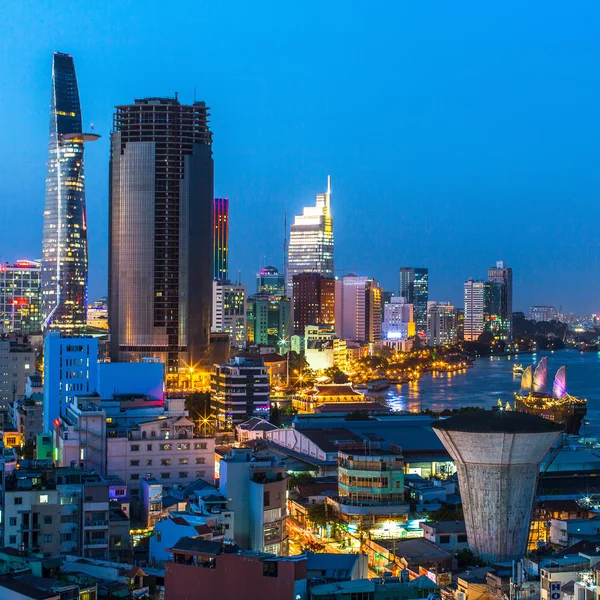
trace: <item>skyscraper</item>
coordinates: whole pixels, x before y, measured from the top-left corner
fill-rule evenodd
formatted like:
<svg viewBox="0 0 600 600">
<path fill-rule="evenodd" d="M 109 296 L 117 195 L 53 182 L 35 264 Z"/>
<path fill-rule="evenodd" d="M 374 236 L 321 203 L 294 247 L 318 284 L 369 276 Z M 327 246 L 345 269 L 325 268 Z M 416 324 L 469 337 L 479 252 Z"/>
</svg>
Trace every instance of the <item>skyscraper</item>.
<svg viewBox="0 0 600 600">
<path fill-rule="evenodd" d="M 333 330 L 335 315 L 335 279 L 322 276 L 316 273 L 302 273 L 293 276 L 293 314 L 294 324 L 293 331 L 295 335 L 304 335 L 306 325 L 330 325 Z"/>
<path fill-rule="evenodd" d="M 499 312 L 498 319 L 499 323 L 496 324 L 497 334 L 499 338 L 508 341 L 512 341 L 513 285 L 512 280 L 513 278 L 512 269 L 505 267 L 504 261 L 497 261 L 495 267 L 488 268 L 488 281 L 501 284 L 499 302 Z"/>
<path fill-rule="evenodd" d="M 457 316 L 455 308 L 449 303 L 444 304 L 435 302 L 431 302 L 428 311 L 427 342 L 428 346 L 439 346 L 455 344 L 457 341 Z"/>
<path fill-rule="evenodd" d="M 420 268 L 402 267 L 399 271 L 399 296 L 406 299 L 406 302 L 414 305 L 414 317 L 417 334 L 422 337 L 426 335 L 427 327 L 428 278 L 428 268 Z"/>
<path fill-rule="evenodd" d="M 86 325 L 87 301 L 87 273 L 88 265 L 84 170 L 84 143 L 98 139 L 99 135 L 83 133 L 79 96 L 73 58 L 69 54 L 55 53 L 53 58 L 50 124 L 44 218 L 42 271 L 42 302 L 43 328 L 71 332 L 82 331 Z"/>
<path fill-rule="evenodd" d="M 464 341 L 477 341 L 484 329 L 485 296 L 486 290 L 486 283 L 482 281 L 476 281 L 470 279 L 464 283 Z"/>
<path fill-rule="evenodd" d="M 211 324 L 213 257 L 213 179 L 212 136 L 209 126 L 209 111 L 204 101 L 185 106 L 175 98 L 142 98 L 130 105 L 116 106 L 111 137 L 109 241 L 109 321 L 111 332 L 111 357 L 113 361 L 139 360 L 148 356 L 162 357 L 165 362 L 167 377 L 172 379 L 183 369 L 188 369 L 206 358 Z"/>
<path fill-rule="evenodd" d="M 25 260 L 20 260 L 13 264 L 0 265 L 0 334 L 9 333 L 21 333 L 25 334 L 38 333 L 41 329 L 41 263 Z"/>
<path fill-rule="evenodd" d="M 407 303 L 405 298 L 392 296 L 389 302 L 385 302 L 383 308 L 383 316 L 382 332 L 384 340 L 405 340 L 415 335 L 414 308 L 412 304 Z"/>
<path fill-rule="evenodd" d="M 288 297 L 292 296 L 292 288 L 293 276 L 305 272 L 318 273 L 326 277 L 334 277 L 334 251 L 333 218 L 331 212 L 331 179 L 329 175 L 328 180 L 327 192 L 317 195 L 315 207 L 305 207 L 302 215 L 296 216 L 294 222 L 291 226 L 286 277 L 286 286 Z"/>
<path fill-rule="evenodd" d="M 213 253 L 213 280 L 218 281 L 228 280 L 228 235 L 229 221 L 228 198 L 215 198 L 213 204 L 213 227 L 214 237 L 213 244 L 214 248 Z"/>
<path fill-rule="evenodd" d="M 339 338 L 361 342 L 376 342 L 381 340 L 382 322 L 382 301 L 383 291 L 379 286 L 378 282 L 368 277 L 352 275 L 347 275 L 340 279 L 336 279 L 335 300 L 335 329 Z"/>
<path fill-rule="evenodd" d="M 279 273 L 278 269 L 272 266 L 268 266 L 261 269 L 257 276 L 257 294 L 279 297 L 285 297 L 285 279 L 284 275 Z"/>
</svg>

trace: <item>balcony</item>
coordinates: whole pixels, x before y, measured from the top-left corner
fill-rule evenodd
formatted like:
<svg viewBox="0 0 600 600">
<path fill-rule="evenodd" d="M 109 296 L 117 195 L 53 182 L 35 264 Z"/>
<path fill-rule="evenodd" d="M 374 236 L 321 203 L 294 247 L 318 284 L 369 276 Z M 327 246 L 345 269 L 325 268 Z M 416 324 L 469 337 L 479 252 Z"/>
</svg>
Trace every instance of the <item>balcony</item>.
<svg viewBox="0 0 600 600">
<path fill-rule="evenodd" d="M 84 548 L 89 548 L 100 547 L 104 546 L 108 547 L 108 539 L 89 539 L 84 541 Z"/>
<path fill-rule="evenodd" d="M 108 520 L 89 520 L 84 522 L 84 529 L 104 528 L 108 526 Z"/>
</svg>

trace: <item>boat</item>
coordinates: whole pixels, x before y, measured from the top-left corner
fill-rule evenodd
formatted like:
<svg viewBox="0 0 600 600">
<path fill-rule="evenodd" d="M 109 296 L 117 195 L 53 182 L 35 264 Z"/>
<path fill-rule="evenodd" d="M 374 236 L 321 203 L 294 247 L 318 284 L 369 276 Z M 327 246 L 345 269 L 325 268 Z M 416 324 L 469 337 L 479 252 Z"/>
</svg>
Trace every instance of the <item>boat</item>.
<svg viewBox="0 0 600 600">
<path fill-rule="evenodd" d="M 545 356 L 538 364 L 534 371 L 531 365 L 526 368 L 522 374 L 520 391 L 515 394 L 515 410 L 535 414 L 564 425 L 566 434 L 578 435 L 582 423 L 587 413 L 587 400 L 578 398 L 569 394 L 567 390 L 566 366 L 561 366 L 556 373 L 550 393 L 548 387 L 548 360 Z"/>
<path fill-rule="evenodd" d="M 524 371 L 523 365 L 521 364 L 514 364 L 513 367 L 513 374 L 518 375 L 523 373 Z"/>
<path fill-rule="evenodd" d="M 390 388 L 390 383 L 385 379 L 379 379 L 368 382 L 367 386 L 367 390 L 371 392 L 378 392 Z"/>
</svg>

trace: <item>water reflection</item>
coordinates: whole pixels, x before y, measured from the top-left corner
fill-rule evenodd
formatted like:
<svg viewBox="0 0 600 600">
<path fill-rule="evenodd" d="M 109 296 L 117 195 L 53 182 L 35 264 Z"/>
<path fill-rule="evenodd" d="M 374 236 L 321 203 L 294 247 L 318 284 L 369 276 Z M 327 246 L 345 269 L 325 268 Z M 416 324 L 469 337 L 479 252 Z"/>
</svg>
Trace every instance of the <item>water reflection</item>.
<svg viewBox="0 0 600 600">
<path fill-rule="evenodd" d="M 514 363 L 522 364 L 524 368 L 539 361 L 544 355 L 548 355 L 550 375 L 552 379 L 556 371 L 563 363 L 567 368 L 568 391 L 573 395 L 588 399 L 588 419 L 591 423 L 587 434 L 600 435 L 600 353 L 584 353 L 574 350 L 566 350 L 551 353 L 539 352 L 533 355 L 523 355 L 512 357 L 494 357 L 478 359 L 472 368 L 452 373 L 438 372 L 423 375 L 419 380 L 407 384 L 394 386 L 376 395 L 384 399 L 393 410 L 417 412 L 421 407 L 438 411 L 466 406 L 479 406 L 489 408 L 497 404 L 499 398 L 504 405 L 509 400 L 512 404 L 514 391 L 518 391 L 520 384 L 520 375 L 514 375 L 512 371 Z"/>
</svg>

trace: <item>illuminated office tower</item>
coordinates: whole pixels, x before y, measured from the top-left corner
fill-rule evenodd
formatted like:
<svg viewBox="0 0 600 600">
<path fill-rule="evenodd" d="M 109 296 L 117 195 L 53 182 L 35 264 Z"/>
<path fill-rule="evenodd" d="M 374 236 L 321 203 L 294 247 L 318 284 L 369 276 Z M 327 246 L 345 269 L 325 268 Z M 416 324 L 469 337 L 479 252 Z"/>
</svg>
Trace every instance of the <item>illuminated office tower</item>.
<svg viewBox="0 0 600 600">
<path fill-rule="evenodd" d="M 83 133 L 79 96 L 73 58 L 69 54 L 55 53 L 53 58 L 51 106 L 43 238 L 42 279 L 42 302 L 43 328 L 71 332 L 81 331 L 86 327 L 88 258 L 84 171 L 84 143 L 98 139 L 99 135 Z"/>
<path fill-rule="evenodd" d="M 228 281 L 213 281 L 212 324 L 212 332 L 228 334 L 231 345 L 242 346 L 246 340 L 246 287 L 238 283 L 232 283 Z"/>
<path fill-rule="evenodd" d="M 335 279 L 324 277 L 316 273 L 304 273 L 293 276 L 293 334 L 298 335 L 304 335 L 306 326 L 315 325 L 330 325 L 333 330 L 335 318 Z"/>
<path fill-rule="evenodd" d="M 163 358 L 167 376 L 172 380 L 177 374 L 206 360 L 210 334 L 213 268 L 213 175 L 212 134 L 209 127 L 209 111 L 204 101 L 185 106 L 175 98 L 140 98 L 132 104 L 116 107 L 111 138 L 109 241 L 109 324 L 111 332 L 111 360 L 116 361 L 137 361 L 150 356 Z"/>
<path fill-rule="evenodd" d="M 0 265 L 0 334 L 12 333 L 33 334 L 41 331 L 41 263 L 25 260 L 20 260 L 13 264 Z"/>
<path fill-rule="evenodd" d="M 485 306 L 486 284 L 484 281 L 479 281 L 470 279 L 464 283 L 464 341 L 477 341 L 479 337 L 484 331 L 484 320 Z"/>
<path fill-rule="evenodd" d="M 292 298 L 293 276 L 305 272 L 317 273 L 327 277 L 334 277 L 334 249 L 333 220 L 331 212 L 331 179 L 329 175 L 328 179 L 327 192 L 317 195 L 315 206 L 304 207 L 303 214 L 296 216 L 290 230 L 286 278 L 286 288 L 288 297 Z"/>
<path fill-rule="evenodd" d="M 427 326 L 428 279 L 428 268 L 420 268 L 402 267 L 399 271 L 399 296 L 414 306 L 414 317 L 417 334 L 421 337 L 426 336 Z"/>
<path fill-rule="evenodd" d="M 444 304 L 430 301 L 428 311 L 427 346 L 439 346 L 456 344 L 457 340 L 457 314 L 455 308 L 449 303 Z"/>
<path fill-rule="evenodd" d="M 213 227 L 214 237 L 213 244 L 214 248 L 213 253 L 213 280 L 218 281 L 223 281 L 228 279 L 228 245 L 229 207 L 228 198 L 215 198 L 213 202 Z"/>
<path fill-rule="evenodd" d="M 283 274 L 280 274 L 277 268 L 270 266 L 261 269 L 257 276 L 257 294 L 278 297 L 285 297 L 285 278 Z"/>
<path fill-rule="evenodd" d="M 513 285 L 513 278 L 512 269 L 505 267 L 504 261 L 497 261 L 495 267 L 488 268 L 488 282 L 492 284 L 498 284 L 497 289 L 497 311 L 490 313 L 496 317 L 492 321 L 492 331 L 496 337 L 506 341 L 512 341 Z"/>
<path fill-rule="evenodd" d="M 384 340 L 404 340 L 415 336 L 416 331 L 414 319 L 414 308 L 412 304 L 407 303 L 405 298 L 392 296 L 389 301 L 384 303 L 383 312 L 383 318 L 382 331 Z"/>
<path fill-rule="evenodd" d="M 382 304 L 383 290 L 379 287 L 378 282 L 368 277 L 352 275 L 347 275 L 342 278 L 336 280 L 335 297 L 335 329 L 339 339 L 363 342 L 376 342 L 381 340 L 382 324 Z"/>
</svg>

